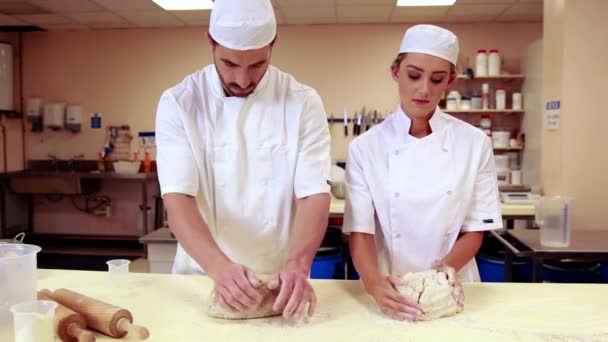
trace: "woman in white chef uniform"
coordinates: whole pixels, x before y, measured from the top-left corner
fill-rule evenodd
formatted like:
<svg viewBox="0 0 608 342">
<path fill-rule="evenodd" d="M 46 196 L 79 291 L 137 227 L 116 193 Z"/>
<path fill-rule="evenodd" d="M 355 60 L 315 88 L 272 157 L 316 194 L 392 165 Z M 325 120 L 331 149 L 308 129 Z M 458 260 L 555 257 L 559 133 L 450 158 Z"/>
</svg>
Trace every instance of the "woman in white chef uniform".
<svg viewBox="0 0 608 342">
<path fill-rule="evenodd" d="M 186 77 L 182 82 L 164 92 L 158 106 L 156 125 L 158 171 L 164 203 L 168 211 L 169 224 L 179 243 L 173 269 L 174 273 L 207 273 L 214 279 L 216 300 L 228 310 L 242 311 L 255 307 L 261 300 L 260 282 L 254 274 L 268 273 L 273 275 L 267 287 L 280 290 L 274 308 L 288 318 L 300 317 L 307 306 L 309 315 L 314 311 L 316 297 L 307 279 L 312 261 L 324 235 L 329 209 L 330 138 L 324 109 L 319 96 L 313 89 L 299 83 L 291 76 L 270 65 L 271 52 L 276 36 L 276 22 L 270 0 L 217 0 L 211 14 L 208 39 L 215 63 Z"/>
<path fill-rule="evenodd" d="M 479 274 L 474 258 L 481 244 L 484 231 L 503 227 L 497 196 L 497 185 L 491 141 L 482 131 L 439 110 L 437 104 L 455 79 L 455 67 L 458 56 L 458 39 L 452 32 L 433 25 L 418 25 L 407 30 L 402 40 L 398 56 L 391 67 L 392 78 L 398 83 L 400 106 L 384 122 L 357 138 L 350 144 L 346 169 L 347 196 L 344 230 L 350 237 L 350 244 L 353 261 L 366 289 L 384 313 L 396 319 L 411 320 L 421 313 L 417 304 L 406 299 L 395 290 L 397 277 L 409 272 L 439 269 L 448 272 L 462 303 L 463 297 L 459 281 L 479 281 Z"/>
</svg>

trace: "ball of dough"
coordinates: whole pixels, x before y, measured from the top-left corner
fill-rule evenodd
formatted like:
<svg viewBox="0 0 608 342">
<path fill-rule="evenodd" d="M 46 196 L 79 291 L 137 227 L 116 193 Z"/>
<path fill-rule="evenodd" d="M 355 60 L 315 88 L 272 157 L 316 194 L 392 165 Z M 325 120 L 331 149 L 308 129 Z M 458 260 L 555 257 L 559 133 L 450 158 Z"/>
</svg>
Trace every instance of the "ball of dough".
<svg viewBox="0 0 608 342">
<path fill-rule="evenodd" d="M 404 296 L 409 299 L 419 303 L 423 314 L 416 319 L 420 320 L 432 320 L 447 316 L 451 316 L 462 311 L 463 307 L 457 304 L 457 296 L 454 292 L 454 286 L 450 284 L 446 273 L 433 270 L 409 273 L 401 277 L 402 286 L 397 286 L 397 290 Z"/>
<path fill-rule="evenodd" d="M 211 291 L 208 302 L 207 312 L 209 316 L 217 318 L 237 320 L 242 319 L 248 319 L 269 317 L 281 315 L 282 312 L 273 310 L 272 307 L 278 295 L 278 291 L 270 291 L 267 286 L 269 281 L 270 275 L 267 274 L 255 275 L 261 281 L 261 285 L 258 289 L 262 294 L 263 298 L 260 304 L 245 311 L 239 311 L 233 312 L 228 310 L 216 301 L 214 291 Z"/>
</svg>

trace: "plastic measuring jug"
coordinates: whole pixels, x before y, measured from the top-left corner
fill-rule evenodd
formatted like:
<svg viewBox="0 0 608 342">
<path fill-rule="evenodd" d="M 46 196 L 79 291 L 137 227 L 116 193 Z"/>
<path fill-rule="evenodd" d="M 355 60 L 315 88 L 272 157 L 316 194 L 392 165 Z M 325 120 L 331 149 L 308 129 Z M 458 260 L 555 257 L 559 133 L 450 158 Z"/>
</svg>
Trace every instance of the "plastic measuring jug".
<svg viewBox="0 0 608 342">
<path fill-rule="evenodd" d="M 549 247 L 567 247 L 570 243 L 570 213 L 572 200 L 570 197 L 558 196 L 547 196 L 541 198 L 537 201 L 535 206 L 536 214 L 536 221 L 540 228 L 540 241 L 541 245 Z"/>
<path fill-rule="evenodd" d="M 13 314 L 14 322 L 14 342 L 54 342 L 55 338 L 54 319 L 57 303 L 50 301 L 43 301 L 33 301 L 20 303 L 13 305 L 10 309 Z"/>
</svg>

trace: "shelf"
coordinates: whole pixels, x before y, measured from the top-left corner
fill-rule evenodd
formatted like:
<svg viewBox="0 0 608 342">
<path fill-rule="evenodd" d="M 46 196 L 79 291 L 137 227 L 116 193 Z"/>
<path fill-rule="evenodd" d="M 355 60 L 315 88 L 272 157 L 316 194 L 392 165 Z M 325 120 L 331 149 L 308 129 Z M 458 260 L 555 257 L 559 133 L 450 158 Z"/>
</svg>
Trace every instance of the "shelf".
<svg viewBox="0 0 608 342">
<path fill-rule="evenodd" d="M 488 76 L 476 77 L 471 80 L 522 80 L 526 77 L 525 76 L 520 74 L 515 74 L 511 75 L 490 76 Z M 469 79 L 467 75 L 462 74 L 457 76 L 458 79 Z"/>
<path fill-rule="evenodd" d="M 22 114 L 16 111 L 10 110 L 0 110 L 0 117 L 5 116 L 8 118 L 22 118 L 23 116 Z"/>
<path fill-rule="evenodd" d="M 440 109 L 444 112 L 450 114 L 490 114 L 494 113 L 503 114 L 501 113 L 508 114 L 515 114 L 524 113 L 524 111 L 522 110 L 493 110 L 495 109 L 489 110 L 452 110 Z"/>
</svg>

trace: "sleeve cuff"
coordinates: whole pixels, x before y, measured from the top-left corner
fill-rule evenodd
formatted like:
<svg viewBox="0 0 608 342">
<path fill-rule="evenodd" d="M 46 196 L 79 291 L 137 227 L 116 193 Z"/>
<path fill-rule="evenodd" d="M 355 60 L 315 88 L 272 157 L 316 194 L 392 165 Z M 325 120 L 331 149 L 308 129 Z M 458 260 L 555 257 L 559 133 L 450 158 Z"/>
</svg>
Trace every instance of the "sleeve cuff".
<svg viewBox="0 0 608 342">
<path fill-rule="evenodd" d="M 191 189 L 181 186 L 163 186 L 161 190 L 161 197 L 163 197 L 167 194 L 172 193 L 177 193 L 187 195 L 194 197 L 196 197 L 197 193 L 196 191 L 192 191 Z"/>
</svg>

